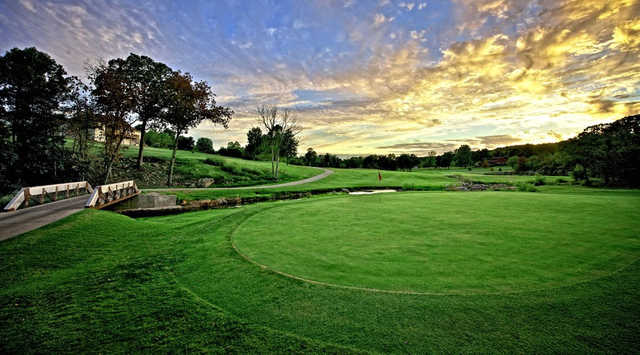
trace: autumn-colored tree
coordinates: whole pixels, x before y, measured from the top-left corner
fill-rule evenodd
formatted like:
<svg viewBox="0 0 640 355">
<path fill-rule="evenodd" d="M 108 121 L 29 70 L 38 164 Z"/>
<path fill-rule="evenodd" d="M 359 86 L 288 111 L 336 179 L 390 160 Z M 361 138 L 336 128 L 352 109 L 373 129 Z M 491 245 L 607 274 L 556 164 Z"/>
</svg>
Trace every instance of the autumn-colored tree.
<svg viewBox="0 0 640 355">
<path fill-rule="evenodd" d="M 175 135 L 175 137 L 168 175 L 167 183 L 170 187 L 173 182 L 173 173 L 178 139 L 180 135 L 188 133 L 188 130 L 195 127 L 205 120 L 221 125 L 225 128 L 228 128 L 228 124 L 232 117 L 233 112 L 231 109 L 216 105 L 215 96 L 208 84 L 204 81 L 194 82 L 190 74 L 186 73 L 183 74 L 178 71 L 173 73 L 171 77 L 167 80 L 167 108 L 163 115 L 164 122 L 170 126 Z"/>
</svg>

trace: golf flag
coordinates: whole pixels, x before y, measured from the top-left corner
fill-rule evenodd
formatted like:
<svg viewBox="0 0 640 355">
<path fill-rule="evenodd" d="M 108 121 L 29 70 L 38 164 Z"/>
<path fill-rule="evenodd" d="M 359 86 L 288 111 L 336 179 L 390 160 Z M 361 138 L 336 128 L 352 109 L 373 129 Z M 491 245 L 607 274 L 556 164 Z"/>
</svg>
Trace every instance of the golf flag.
<svg viewBox="0 0 640 355">
<path fill-rule="evenodd" d="M 381 173 L 378 171 L 378 180 L 381 181 L 382 179 Z"/>
</svg>

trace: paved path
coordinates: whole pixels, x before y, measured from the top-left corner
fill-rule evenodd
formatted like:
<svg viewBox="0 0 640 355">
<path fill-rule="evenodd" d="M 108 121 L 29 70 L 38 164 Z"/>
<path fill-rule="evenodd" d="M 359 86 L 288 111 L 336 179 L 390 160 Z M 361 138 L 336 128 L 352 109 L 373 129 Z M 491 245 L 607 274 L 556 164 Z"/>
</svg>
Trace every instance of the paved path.
<svg viewBox="0 0 640 355">
<path fill-rule="evenodd" d="M 186 191 L 184 190 L 193 191 L 206 190 L 210 191 L 223 190 L 230 190 L 253 189 L 261 189 L 276 188 L 292 186 L 301 185 L 320 180 L 328 176 L 334 172 L 328 169 L 322 169 L 323 173 L 306 179 L 285 183 L 270 185 L 247 186 L 237 187 L 233 187 L 199 188 L 162 188 L 142 189 L 145 191 Z"/>
<path fill-rule="evenodd" d="M 84 209 L 84 205 L 87 201 L 88 195 L 80 196 L 45 204 L 27 208 L 11 212 L 4 212 L 0 213 L 0 241 L 8 239 L 35 229 L 56 221 Z"/>
</svg>

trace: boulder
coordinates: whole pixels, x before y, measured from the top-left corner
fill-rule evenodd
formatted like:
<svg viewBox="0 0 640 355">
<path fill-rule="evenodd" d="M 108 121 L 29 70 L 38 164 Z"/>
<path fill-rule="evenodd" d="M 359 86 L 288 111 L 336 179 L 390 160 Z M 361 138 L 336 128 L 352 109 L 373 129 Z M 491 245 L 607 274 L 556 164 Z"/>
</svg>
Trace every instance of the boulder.
<svg viewBox="0 0 640 355">
<path fill-rule="evenodd" d="M 197 186 L 202 188 L 206 188 L 214 184 L 215 182 L 213 178 L 200 178 L 197 182 Z"/>
</svg>

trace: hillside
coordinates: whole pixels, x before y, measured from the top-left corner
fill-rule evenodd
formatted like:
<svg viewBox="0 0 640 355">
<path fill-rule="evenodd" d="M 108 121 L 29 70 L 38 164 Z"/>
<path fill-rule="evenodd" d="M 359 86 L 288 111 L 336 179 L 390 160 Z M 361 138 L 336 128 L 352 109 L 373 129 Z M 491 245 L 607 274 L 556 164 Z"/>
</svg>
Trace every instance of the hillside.
<svg viewBox="0 0 640 355">
<path fill-rule="evenodd" d="M 178 150 L 176 154 L 176 161 L 174 183 L 174 187 L 217 187 L 248 186 L 275 183 L 271 176 L 271 163 L 267 161 L 255 161 L 197 152 Z M 135 168 L 135 164 L 138 152 L 138 146 L 125 146 L 122 150 L 122 156 L 115 166 L 110 181 L 135 180 L 140 188 L 166 187 L 167 173 L 172 152 L 170 149 L 145 147 L 143 169 L 139 170 Z M 320 174 L 321 170 L 310 167 L 291 165 L 281 162 L 279 183 L 300 180 Z M 92 164 L 99 165 L 102 146 L 99 142 L 94 144 L 91 150 L 92 157 Z M 66 147 L 71 148 L 72 140 L 67 140 Z M 92 178 L 98 182 L 96 177 Z"/>
</svg>

